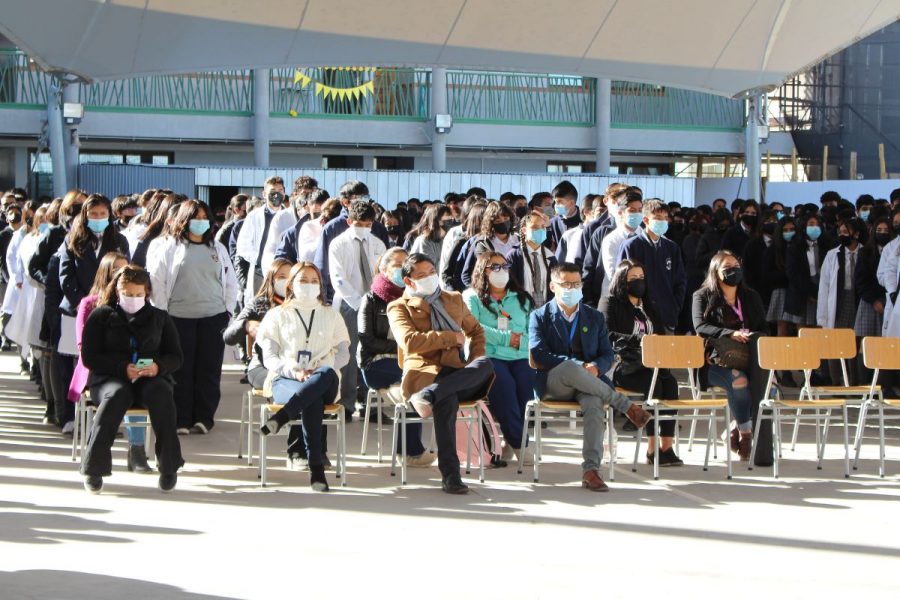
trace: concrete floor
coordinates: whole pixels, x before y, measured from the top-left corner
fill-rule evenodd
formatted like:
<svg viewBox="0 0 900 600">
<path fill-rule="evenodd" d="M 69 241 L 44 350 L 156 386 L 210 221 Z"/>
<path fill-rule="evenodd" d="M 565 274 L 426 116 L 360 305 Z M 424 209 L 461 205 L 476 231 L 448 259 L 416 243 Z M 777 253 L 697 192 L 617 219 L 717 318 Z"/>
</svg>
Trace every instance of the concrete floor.
<svg viewBox="0 0 900 600">
<path fill-rule="evenodd" d="M 306 474 L 285 471 L 280 439 L 271 445 L 270 488 L 259 489 L 255 470 L 235 458 L 240 386 L 237 372 L 225 373 L 219 423 L 210 435 L 181 438 L 187 463 L 175 494 L 164 496 L 156 488 L 156 476 L 126 473 L 124 442 L 116 442 L 114 474 L 98 497 L 85 493 L 77 467 L 70 459 L 70 441 L 41 423 L 43 412 L 32 384 L 17 374 L 15 357 L 2 355 L 0 365 L 0 599 L 88 599 L 387 598 L 539 598 L 664 596 L 678 598 L 839 597 L 900 598 L 895 559 L 899 559 L 900 444 L 895 434 L 888 448 L 888 479 L 876 477 L 875 446 L 870 437 L 858 473 L 844 480 L 836 427 L 823 471 L 815 470 L 810 428 L 805 428 L 796 452 L 787 451 L 780 480 L 773 481 L 770 469 L 748 471 L 736 463 L 735 480 L 726 481 L 721 451 L 708 472 L 702 472 L 702 445 L 682 452 L 686 467 L 663 470 L 661 480 L 653 482 L 650 467 L 621 468 L 609 494 L 594 494 L 579 488 L 580 440 L 562 426 L 547 441 L 540 485 L 511 468 L 489 471 L 485 485 L 468 478 L 474 493 L 456 498 L 440 493 L 437 469 L 410 469 L 410 485 L 400 488 L 386 465 L 358 455 L 362 424 L 349 426 L 350 486 L 341 490 L 331 472 L 329 495 L 310 492 Z M 620 442 L 621 461 L 634 454 L 632 443 Z"/>
</svg>

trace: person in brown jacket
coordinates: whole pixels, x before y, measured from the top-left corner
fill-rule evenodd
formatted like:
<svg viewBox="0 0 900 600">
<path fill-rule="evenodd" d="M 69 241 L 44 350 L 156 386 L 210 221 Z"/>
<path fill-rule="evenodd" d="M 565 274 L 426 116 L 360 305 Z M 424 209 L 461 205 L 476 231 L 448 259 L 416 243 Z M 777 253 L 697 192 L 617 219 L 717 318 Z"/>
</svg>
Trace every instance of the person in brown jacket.
<svg viewBox="0 0 900 600">
<path fill-rule="evenodd" d="M 468 309 L 460 293 L 441 290 L 435 265 L 427 255 L 414 252 L 401 267 L 407 293 L 387 306 L 389 322 L 403 360 L 402 392 L 422 417 L 433 416 L 443 492 L 464 495 L 469 489 L 461 480 L 455 439 L 456 419 L 459 403 L 485 396 L 493 376 L 493 366 L 485 354 L 485 334 L 478 321 Z"/>
</svg>

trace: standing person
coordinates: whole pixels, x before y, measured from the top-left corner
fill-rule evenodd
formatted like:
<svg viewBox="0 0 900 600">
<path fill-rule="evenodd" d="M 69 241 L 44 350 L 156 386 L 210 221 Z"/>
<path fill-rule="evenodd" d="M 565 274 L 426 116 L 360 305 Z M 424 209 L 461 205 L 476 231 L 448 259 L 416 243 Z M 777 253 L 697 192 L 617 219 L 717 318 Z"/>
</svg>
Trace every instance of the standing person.
<svg viewBox="0 0 900 600">
<path fill-rule="evenodd" d="M 701 286 L 706 273 L 697 266 L 697 255 L 699 243 L 707 222 L 705 217 L 699 212 L 690 217 L 687 223 L 687 233 L 681 245 L 686 278 L 686 297 L 691 297 L 696 290 Z M 693 332 L 690 302 L 684 302 L 680 317 L 681 325 L 678 332 Z"/>
<path fill-rule="evenodd" d="M 6 330 L 15 308 L 19 291 L 16 280 L 15 265 L 15 258 L 17 254 L 17 248 L 27 231 L 24 227 L 24 219 L 21 210 L 15 202 L 10 202 L 4 213 L 8 226 L 0 234 L 4 242 L 3 255 L 6 283 L 3 296 L 2 317 L 3 348 L 8 348 L 10 343 L 6 335 Z"/>
<path fill-rule="evenodd" d="M 357 360 L 366 386 L 371 389 L 383 389 L 401 383 L 403 373 L 398 363 L 397 342 L 391 331 L 387 313 L 388 305 L 402 296 L 406 285 L 403 278 L 402 267 L 408 255 L 402 248 L 395 247 L 386 251 L 379 261 L 379 271 L 373 281 L 370 291 L 363 297 L 358 314 L 359 343 Z M 422 423 L 408 423 L 406 430 L 407 446 L 407 467 L 429 467 L 435 461 L 435 455 L 426 451 L 421 439 Z M 402 442 L 398 439 L 397 453 L 402 452 Z"/>
<path fill-rule="evenodd" d="M 894 208 L 891 214 L 892 229 L 894 237 L 883 249 L 876 273 L 877 280 L 886 290 L 886 303 L 883 318 L 883 323 L 882 335 L 886 336 L 891 335 L 890 330 L 894 306 L 898 296 L 898 273 L 900 273 L 900 209 Z M 900 199 L 900 189 L 896 189 L 897 194 Z M 10 243 L 15 243 L 15 239 Z"/>
<path fill-rule="evenodd" d="M 548 236 L 554 249 L 559 245 L 565 232 L 579 225 L 583 222 L 578 206 L 578 191 L 571 182 L 564 180 L 551 190 L 555 214 L 550 223 Z"/>
<path fill-rule="evenodd" d="M 149 224 L 140 236 L 136 245 L 132 245 L 133 250 L 132 257 L 132 263 L 142 267 L 146 266 L 148 253 L 151 246 L 156 239 L 163 235 L 164 231 L 171 221 L 177 209 L 177 204 L 183 201 L 183 198 L 173 193 L 165 195 L 155 206 L 154 216 Z"/>
<path fill-rule="evenodd" d="M 133 254 L 140 238 L 152 220 L 154 214 L 154 210 L 160 201 L 167 195 L 173 193 L 171 190 L 159 190 L 151 188 L 144 191 L 141 196 L 138 202 L 139 206 L 138 213 L 131 221 L 126 231 L 122 232 L 128 241 L 130 254 Z"/>
<path fill-rule="evenodd" d="M 581 302 L 582 294 L 581 270 L 573 263 L 561 263 L 551 271 L 552 287 L 555 299 L 531 313 L 528 332 L 530 357 L 537 371 L 535 386 L 536 395 L 554 400 L 569 401 L 576 400 L 581 406 L 583 416 L 582 487 L 597 492 L 605 492 L 609 490 L 599 473 L 602 460 L 606 416 L 605 403 L 622 412 L 640 429 L 651 419 L 649 413 L 620 393 L 615 391 L 603 377 L 612 365 L 614 357 L 604 316 L 599 312 Z"/>
<path fill-rule="evenodd" d="M 553 297 L 550 288 L 550 272 L 557 263 L 557 259 L 553 254 L 544 244 L 547 238 L 547 231 L 545 221 L 545 217 L 542 212 L 532 210 L 521 219 L 519 232 L 520 242 L 518 247 L 508 254 L 506 258 L 511 265 L 511 272 L 516 281 L 521 282 L 523 290 L 532 298 L 535 308 L 542 306 Z"/>
<path fill-rule="evenodd" d="M 860 252 L 860 258 L 857 264 L 855 274 L 855 285 L 859 298 L 859 304 L 854 324 L 855 333 L 858 338 L 882 335 L 883 321 L 886 302 L 886 290 L 879 282 L 876 275 L 879 262 L 884 250 L 896 236 L 891 230 L 891 221 L 883 216 L 874 222 L 873 234 Z M 872 381 L 872 372 L 859 361 L 860 381 Z"/>
<path fill-rule="evenodd" d="M 594 201 L 596 197 L 599 201 L 601 197 L 591 194 L 589 194 L 584 197 L 580 211 L 581 222 L 565 231 L 561 237 L 555 253 L 558 262 L 571 262 L 582 266 L 583 251 L 581 247 L 581 242 L 582 234 L 585 229 L 594 219 Z"/>
<path fill-rule="evenodd" d="M 596 220 L 585 225 L 582 235 L 580 248 L 582 255 L 575 257 L 581 260 L 583 268 L 582 274 L 586 298 L 590 301 L 590 290 L 592 290 L 594 277 L 598 279 L 597 286 L 601 285 L 604 278 L 602 270 L 601 250 L 603 238 L 616 226 L 616 220 L 617 206 L 613 198 L 616 194 L 628 188 L 628 184 L 614 183 L 607 187 L 605 194 L 598 202 L 604 210 Z"/>
<path fill-rule="evenodd" d="M 178 429 L 179 434 L 206 434 L 213 428 L 215 415 L 221 395 L 220 384 L 224 350 L 223 332 L 235 307 L 239 293 L 233 266 L 224 247 L 213 239 L 208 206 L 197 200 L 186 200 L 180 204 L 175 219 L 164 237 L 156 239 L 148 254 L 148 268 L 153 284 L 153 302 L 155 306 L 169 312 L 178 333 L 183 354 L 183 362 L 174 374 Z"/>
<path fill-rule="evenodd" d="M 439 273 L 441 281 L 441 287 L 447 291 L 462 291 L 466 288 L 462 281 L 462 274 L 469 242 L 479 234 L 483 220 L 484 214 L 488 206 L 488 202 L 479 197 L 475 197 L 468 209 L 466 215 L 458 233 L 454 235 L 452 230 L 445 239 L 443 247 Z M 452 247 L 448 246 L 448 240 L 452 234 L 455 239 Z"/>
<path fill-rule="evenodd" d="M 136 215 L 138 206 L 137 200 L 129 195 L 119 195 L 112 202 L 112 210 L 114 219 L 113 224 L 118 233 L 124 234 L 130 223 Z"/>
<path fill-rule="evenodd" d="M 258 290 L 271 261 L 274 257 L 274 248 L 271 253 L 267 253 L 267 245 L 274 217 L 284 208 L 285 194 L 284 180 L 278 176 L 272 176 L 265 180 L 263 191 L 263 197 L 266 203 L 262 210 L 251 211 L 245 220 L 238 235 L 236 251 L 239 256 L 249 263 L 250 269 L 244 294 L 245 301 L 249 302 Z"/>
<path fill-rule="evenodd" d="M 275 258 L 281 258 L 294 262 L 310 260 L 314 255 L 324 223 L 337 215 L 338 210 L 323 211 L 328 200 L 328 191 L 315 189 L 300 197 L 304 198 L 308 208 L 303 217 L 297 220 L 296 224 L 282 234 L 274 254 Z M 328 207 L 338 206 L 338 200 L 332 200 Z M 308 254 L 310 258 L 306 258 Z"/>
<path fill-rule="evenodd" d="M 727 250 L 736 256 L 742 256 L 744 248 L 756 232 L 759 221 L 759 208 L 756 202 L 751 199 L 739 205 L 738 212 L 737 223 L 723 234 L 721 241 L 721 249 Z"/>
<path fill-rule="evenodd" d="M 766 270 L 764 257 L 767 249 L 773 244 L 775 232 L 778 223 L 775 211 L 765 210 L 762 214 L 760 226 L 751 236 L 744 247 L 740 262 L 744 265 L 747 284 L 759 293 L 766 308 L 769 304 L 772 290 L 769 280 L 769 274 Z"/>
<path fill-rule="evenodd" d="M 528 322 L 530 313 L 534 308 L 534 302 L 511 273 L 511 265 L 503 255 L 495 252 L 484 252 L 476 262 L 471 287 L 462 294 L 471 314 L 478 320 L 484 332 L 486 343 L 486 355 L 491 361 L 496 378 L 488 396 L 491 412 L 499 423 L 506 445 L 502 458 L 507 461 L 514 455 L 518 458 L 522 450 L 522 436 L 525 406 L 534 396 L 534 371 L 528 362 Z"/>
<path fill-rule="evenodd" d="M 217 232 L 215 238 L 215 240 L 227 248 L 236 224 L 243 221 L 247 215 L 247 205 L 249 196 L 245 194 L 237 194 L 230 199 L 225 215 L 225 221 L 222 226 Z"/>
<path fill-rule="evenodd" d="M 442 478 L 442 490 L 449 494 L 466 494 L 469 488 L 461 481 L 456 444 L 456 418 L 460 402 L 470 401 L 485 395 L 493 374 L 491 362 L 485 355 L 485 336 L 483 330 L 466 306 L 460 293 L 441 291 L 435 266 L 428 256 L 414 253 L 406 259 L 402 268 L 406 293 L 388 306 L 389 323 L 403 357 L 402 393 L 423 418 L 433 415 L 439 467 Z"/>
<path fill-rule="evenodd" d="M 386 249 L 382 241 L 371 233 L 375 219 L 375 211 L 370 201 L 356 200 L 350 207 L 348 214 L 349 228 L 334 239 L 329 248 L 330 275 L 332 286 L 335 291 L 334 303 L 344 320 L 350 339 L 350 358 L 341 373 L 341 391 L 340 402 L 345 408 L 348 419 L 352 415 L 357 398 L 366 398 L 365 392 L 359 395 L 356 355 L 358 342 L 357 315 L 362 299 L 370 290 L 377 268 L 378 260 Z"/>
<path fill-rule="evenodd" d="M 177 436 L 172 374 L 180 365 L 182 356 L 178 336 L 171 318 L 166 312 L 150 304 L 151 284 L 149 275 L 141 268 L 129 265 L 118 271 L 111 282 L 98 299 L 98 306 L 89 316 L 83 330 L 81 353 L 84 366 L 90 370 L 89 385 L 92 399 L 99 404 L 81 466 L 85 488 L 92 493 L 99 493 L 103 486 L 103 478 L 112 474 L 111 447 L 126 411 L 134 406 L 148 409 L 156 440 L 155 450 L 159 475 L 158 488 L 164 492 L 172 492 L 177 482 L 177 471 L 184 464 Z"/>
<path fill-rule="evenodd" d="M 435 204 L 426 209 L 418 225 L 409 232 L 408 239 L 412 239 L 409 253 L 422 253 L 428 255 L 434 263 L 438 264 L 441 256 L 442 242 L 445 235 L 455 224 L 449 208 L 443 205 Z"/>
<path fill-rule="evenodd" d="M 796 235 L 796 226 L 792 217 L 784 217 L 777 224 L 773 237 L 772 244 L 765 250 L 763 262 L 764 267 L 771 292 L 767 315 L 767 322 L 776 324 L 776 332 L 779 337 L 786 337 L 792 335 L 793 325 L 785 318 L 785 305 L 789 283 L 786 266 L 789 246 Z M 782 377 L 782 383 L 794 388 L 792 376 L 786 372 Z"/>
<path fill-rule="evenodd" d="M 642 392 L 648 400 L 654 370 L 643 366 L 641 343 L 644 336 L 665 332 L 665 326 L 649 293 L 649 281 L 640 262 L 626 259 L 621 261 L 612 277 L 608 302 L 604 313 L 613 350 L 620 360 L 616 364 L 613 379 L 616 386 L 629 390 Z M 684 463 L 676 454 L 673 446 L 676 420 L 664 419 L 659 425 L 659 466 L 680 466 Z M 678 383 L 669 370 L 660 368 L 653 392 L 653 398 L 664 400 L 677 400 L 679 396 Z M 646 457 L 648 464 L 654 464 L 656 448 L 655 420 L 650 420 L 647 425 L 648 446 Z M 661 415 L 674 415 L 676 411 L 660 410 Z"/>
<path fill-rule="evenodd" d="M 791 243 L 788 252 L 786 268 L 788 279 L 788 291 L 785 301 L 785 312 L 787 320 L 799 326 L 817 326 L 817 305 L 821 268 L 826 254 L 831 248 L 823 234 L 821 219 L 815 215 L 808 215 L 798 221 L 798 233 Z"/>
<path fill-rule="evenodd" d="M 723 238 L 725 234 L 732 226 L 732 219 L 731 214 L 726 208 L 714 209 L 711 223 L 702 236 L 697 249 L 697 267 L 706 273 L 713 255 L 717 253 L 721 247 Z M 717 199 L 713 206 L 720 204 L 724 207 L 724 200 L 720 203 Z"/>
<path fill-rule="evenodd" d="M 678 324 L 679 314 L 685 298 L 686 280 L 681 251 L 675 243 L 664 237 L 668 228 L 669 207 L 658 199 L 650 199 L 643 203 L 643 222 L 645 226 L 634 236 L 625 240 L 616 260 L 616 265 L 623 259 L 635 260 L 643 265 L 643 269 L 648 282 L 649 299 L 653 301 L 659 309 L 663 325 L 668 333 L 673 333 Z"/>
<path fill-rule="evenodd" d="M 261 349 L 264 364 L 269 371 L 266 387 L 271 389 L 273 403 L 284 406 L 260 427 L 261 435 L 275 434 L 290 421 L 300 417 L 302 421 L 302 432 L 310 473 L 310 483 L 313 490 L 323 492 L 329 489 L 325 476 L 324 453 L 321 436 L 325 405 L 335 402 L 339 385 L 338 372 L 349 359 L 349 337 L 343 320 L 338 312 L 325 303 L 323 279 L 317 268 L 309 263 L 297 263 L 290 270 L 284 304 L 267 312 L 257 331 L 257 344 Z"/>
<path fill-rule="evenodd" d="M 817 303 L 817 325 L 823 328 L 845 328 L 854 329 L 858 305 L 858 296 L 855 274 L 858 263 L 861 245 L 867 241 L 868 229 L 861 219 L 850 219 L 840 223 L 837 230 L 839 245 L 827 253 L 822 264 Z M 828 367 L 833 385 L 840 385 L 844 383 L 840 360 L 828 360 Z M 858 367 L 856 357 L 847 360 L 848 384 L 852 386 L 857 384 Z"/>
<path fill-rule="evenodd" d="M 406 233 L 403 226 L 403 215 L 398 211 L 385 211 L 382 215 L 380 221 L 386 227 L 388 240 L 386 244 L 387 247 L 399 247 L 403 245 Z M 448 238 L 445 236 L 444 241 Z"/>
<path fill-rule="evenodd" d="M 749 461 L 752 447 L 752 413 L 753 401 L 751 392 L 754 382 L 750 380 L 751 373 L 720 363 L 722 359 L 716 347 L 717 340 L 726 338 L 742 344 L 750 343 L 754 336 L 763 333 L 766 326 L 764 309 L 758 293 L 743 284 L 743 271 L 737 258 L 729 251 L 720 251 L 712 258 L 704 285 L 693 295 L 693 318 L 695 330 L 706 342 L 709 383 L 725 390 L 736 427 L 731 430 L 730 449 L 739 455 L 741 461 Z"/>
<path fill-rule="evenodd" d="M 477 257 L 482 253 L 488 251 L 498 252 L 505 256 L 509 254 L 519 246 L 519 238 L 513 232 L 513 227 L 515 220 L 515 215 L 509 207 L 499 202 L 490 202 L 486 208 L 480 226 L 480 233 L 476 238 L 469 240 L 468 248 L 464 248 L 465 258 L 461 274 L 461 281 L 467 287 L 471 285 L 471 277 Z"/>
<path fill-rule="evenodd" d="M 617 224 L 616 228 L 604 237 L 601 249 L 601 255 L 604 277 L 603 281 L 599 282 L 595 279 L 593 283 L 594 289 L 591 296 L 596 299 L 597 306 L 601 307 L 608 295 L 611 274 L 615 272 L 620 251 L 626 240 L 637 235 L 644 218 L 643 213 L 643 199 L 642 192 L 636 188 L 629 187 L 614 196 Z M 599 291 L 598 295 L 593 295 Z"/>
</svg>

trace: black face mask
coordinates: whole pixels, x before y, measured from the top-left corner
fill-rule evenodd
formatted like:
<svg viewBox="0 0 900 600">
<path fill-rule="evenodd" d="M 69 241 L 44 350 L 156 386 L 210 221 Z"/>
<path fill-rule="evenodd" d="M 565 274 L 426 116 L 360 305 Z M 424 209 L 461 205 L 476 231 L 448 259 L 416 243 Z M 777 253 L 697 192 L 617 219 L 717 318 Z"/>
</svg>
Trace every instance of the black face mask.
<svg viewBox="0 0 900 600">
<path fill-rule="evenodd" d="M 387 229 L 388 234 L 392 236 L 398 236 L 401 234 L 401 230 L 400 226 L 388 226 Z"/>
<path fill-rule="evenodd" d="M 32 226 L 33 222 L 33 217 L 31 216 L 29 216 L 25 218 L 25 222 L 26 226 L 30 228 Z"/>
<path fill-rule="evenodd" d="M 457 224 L 452 220 L 447 220 L 440 223 L 441 228 L 445 233 L 452 229 Z"/>
<path fill-rule="evenodd" d="M 492 229 L 496 234 L 501 235 L 509 234 L 511 229 L 511 223 L 508 221 L 493 224 Z"/>
<path fill-rule="evenodd" d="M 724 271 L 724 275 L 722 281 L 726 284 L 732 286 L 737 286 L 742 282 L 743 278 L 743 271 L 741 267 L 732 267 Z"/>
<path fill-rule="evenodd" d="M 282 205 L 284 200 L 284 194 L 280 192 L 276 191 L 269 192 L 268 199 L 269 205 L 274 207 Z"/>
<path fill-rule="evenodd" d="M 12 213 L 7 215 L 7 222 L 12 225 L 16 225 L 21 222 L 23 216 L 19 213 Z"/>
<path fill-rule="evenodd" d="M 764 234 L 773 235 L 775 231 L 776 223 L 772 222 L 762 224 L 762 231 Z"/>
<path fill-rule="evenodd" d="M 515 209 L 515 213 L 517 217 L 521 219 L 522 218 L 527 214 L 528 210 L 527 206 L 521 206 L 516 208 Z"/>
<path fill-rule="evenodd" d="M 684 223 L 683 222 L 673 221 L 673 222 L 670 226 L 670 230 L 675 231 L 675 232 L 682 231 L 684 227 Z"/>
<path fill-rule="evenodd" d="M 893 226 L 893 230 L 895 234 L 900 235 L 900 224 Z"/>
<path fill-rule="evenodd" d="M 875 233 L 875 237 L 876 243 L 882 246 L 886 245 L 890 242 L 892 238 L 890 233 Z"/>
<path fill-rule="evenodd" d="M 741 216 L 741 222 L 747 227 L 751 229 L 755 228 L 758 222 L 758 215 L 745 215 L 747 214 Z"/>
<path fill-rule="evenodd" d="M 646 279 L 636 279 L 626 282 L 626 289 L 629 295 L 638 298 L 644 298 L 647 291 Z"/>
<path fill-rule="evenodd" d="M 723 232 L 727 231 L 729 227 L 729 223 L 725 222 L 726 223 L 722 223 L 717 226 L 718 231 Z"/>
<path fill-rule="evenodd" d="M 851 246 L 856 239 L 849 235 L 842 235 L 838 238 L 841 245 L 845 247 Z"/>
</svg>

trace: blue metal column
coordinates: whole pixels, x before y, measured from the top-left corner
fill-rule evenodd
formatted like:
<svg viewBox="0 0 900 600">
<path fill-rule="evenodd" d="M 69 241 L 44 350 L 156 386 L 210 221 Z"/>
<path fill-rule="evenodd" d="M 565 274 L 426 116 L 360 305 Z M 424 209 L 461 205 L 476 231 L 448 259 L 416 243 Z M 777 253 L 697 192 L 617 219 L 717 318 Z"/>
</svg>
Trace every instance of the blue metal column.
<svg viewBox="0 0 900 600">
<path fill-rule="evenodd" d="M 446 68 L 440 67 L 433 67 L 431 75 L 431 120 L 430 125 L 432 129 L 431 133 L 432 139 L 432 170 L 437 171 L 447 171 L 447 158 L 446 153 L 448 132 L 438 132 L 435 126 L 435 115 L 448 115 L 447 80 Z"/>
<path fill-rule="evenodd" d="M 596 84 L 596 122 L 595 126 L 596 138 L 596 172 L 601 175 L 609 175 L 611 158 L 611 141 L 610 137 L 611 125 L 611 79 L 597 79 Z"/>
<path fill-rule="evenodd" d="M 253 123 L 254 163 L 256 167 L 269 168 L 269 147 L 270 143 L 269 130 L 269 69 L 253 69 L 253 106 L 254 112 Z"/>
</svg>

